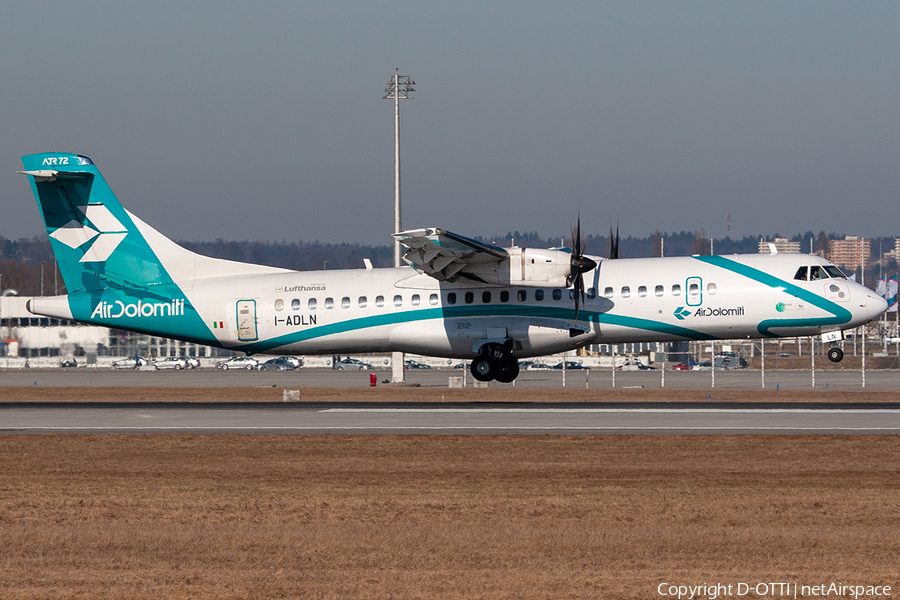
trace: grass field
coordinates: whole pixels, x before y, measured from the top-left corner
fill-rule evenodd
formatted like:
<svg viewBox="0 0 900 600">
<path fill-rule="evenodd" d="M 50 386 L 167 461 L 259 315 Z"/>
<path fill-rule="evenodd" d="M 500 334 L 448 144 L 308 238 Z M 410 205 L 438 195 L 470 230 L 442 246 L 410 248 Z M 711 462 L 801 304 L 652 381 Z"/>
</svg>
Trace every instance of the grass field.
<svg viewBox="0 0 900 600">
<path fill-rule="evenodd" d="M 900 586 L 900 439 L 896 436 L 478 436 L 0 435 L 0 598 L 654 598 L 660 583 L 689 585 L 748 582 L 835 583 Z"/>
</svg>

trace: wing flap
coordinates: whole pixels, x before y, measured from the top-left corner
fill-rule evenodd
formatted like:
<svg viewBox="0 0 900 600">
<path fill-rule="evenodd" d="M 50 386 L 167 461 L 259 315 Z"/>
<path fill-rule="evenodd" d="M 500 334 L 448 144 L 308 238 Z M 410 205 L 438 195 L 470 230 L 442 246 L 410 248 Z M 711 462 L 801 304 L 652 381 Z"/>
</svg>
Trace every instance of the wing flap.
<svg viewBox="0 0 900 600">
<path fill-rule="evenodd" d="M 469 266 L 477 266 L 482 268 L 486 265 L 494 265 L 498 266 L 509 258 L 508 250 L 437 228 L 427 228 L 396 233 L 392 236 L 408 249 L 403 258 L 416 269 L 429 275 L 440 281 L 452 281 Z"/>
</svg>

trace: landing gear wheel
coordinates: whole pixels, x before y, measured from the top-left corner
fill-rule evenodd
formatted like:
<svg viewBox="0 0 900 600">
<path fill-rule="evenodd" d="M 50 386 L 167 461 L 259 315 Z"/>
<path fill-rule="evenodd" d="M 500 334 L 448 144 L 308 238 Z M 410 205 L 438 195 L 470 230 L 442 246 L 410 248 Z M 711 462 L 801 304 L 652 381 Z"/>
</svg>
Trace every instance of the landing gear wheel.
<svg viewBox="0 0 900 600">
<path fill-rule="evenodd" d="M 474 378 L 479 381 L 490 381 L 494 379 L 497 371 L 497 363 L 491 358 L 483 355 L 473 359 L 471 366 L 471 371 Z"/>
<path fill-rule="evenodd" d="M 835 362 L 840 362 L 843 357 L 843 351 L 837 347 L 833 347 L 828 350 L 827 355 L 830 361 Z"/>
<path fill-rule="evenodd" d="M 515 380 L 519 373 L 519 367 L 518 362 L 514 359 L 509 358 L 498 361 L 497 365 L 496 380 L 502 383 L 510 383 Z"/>
</svg>

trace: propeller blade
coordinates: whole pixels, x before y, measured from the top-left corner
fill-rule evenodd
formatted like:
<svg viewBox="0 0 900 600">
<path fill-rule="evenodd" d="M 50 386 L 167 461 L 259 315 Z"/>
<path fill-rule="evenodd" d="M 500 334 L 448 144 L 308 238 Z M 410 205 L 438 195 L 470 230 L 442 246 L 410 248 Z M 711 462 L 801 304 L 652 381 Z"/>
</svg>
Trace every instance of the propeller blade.
<svg viewBox="0 0 900 600">
<path fill-rule="evenodd" d="M 597 263 L 593 260 L 584 256 L 581 238 L 580 213 L 577 220 L 577 227 L 572 230 L 573 250 L 572 254 L 569 279 L 573 287 L 573 292 L 575 303 L 575 323 L 577 324 L 580 308 L 586 301 L 583 273 L 589 272 L 597 266 Z"/>
<path fill-rule="evenodd" d="M 614 236 L 611 224 L 610 225 L 610 246 L 609 259 L 619 259 L 619 229 L 618 224 Z"/>
</svg>

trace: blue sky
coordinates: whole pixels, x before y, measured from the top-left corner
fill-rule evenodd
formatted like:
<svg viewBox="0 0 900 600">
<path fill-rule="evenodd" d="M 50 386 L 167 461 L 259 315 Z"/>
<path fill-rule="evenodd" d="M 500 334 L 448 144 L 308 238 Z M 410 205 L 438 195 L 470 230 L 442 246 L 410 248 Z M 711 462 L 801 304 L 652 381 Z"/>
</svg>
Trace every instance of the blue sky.
<svg viewBox="0 0 900 600">
<path fill-rule="evenodd" d="M 875 236 L 900 235 L 900 4 L 888 2 L 343 2 L 189 2 L 123 3 L 86 0 L 77 3 L 35 2 L 8 4 L 0 25 L 0 235 L 13 238 L 40 234 L 42 226 L 25 177 L 16 174 L 22 154 L 59 149 L 91 156 L 126 207 L 171 238 L 390 242 L 393 194 L 393 105 L 380 97 L 395 67 L 416 80 L 416 93 L 401 105 L 404 227 L 438 226 L 473 237 L 536 229 L 544 237 L 565 234 L 580 209 L 585 231 L 601 233 L 617 221 L 624 235 L 700 229 L 722 238 L 730 213 L 733 236 L 820 231 Z"/>
</svg>

